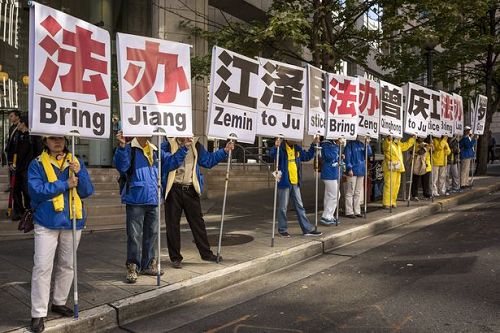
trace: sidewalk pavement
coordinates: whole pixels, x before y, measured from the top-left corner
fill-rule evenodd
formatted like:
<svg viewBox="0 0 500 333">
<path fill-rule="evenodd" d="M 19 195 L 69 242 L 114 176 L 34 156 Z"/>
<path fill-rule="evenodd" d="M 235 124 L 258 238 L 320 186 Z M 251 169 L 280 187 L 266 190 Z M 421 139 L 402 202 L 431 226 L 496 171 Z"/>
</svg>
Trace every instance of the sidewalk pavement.
<svg viewBox="0 0 500 333">
<path fill-rule="evenodd" d="M 229 196 L 227 200 L 222 255 L 224 259 L 221 264 L 209 263 L 201 260 L 193 243 L 189 228 L 184 220 L 182 228 L 182 251 L 184 258 L 182 269 L 174 269 L 170 266 L 163 231 L 161 261 L 164 271 L 160 287 L 156 287 L 156 277 L 140 276 L 136 284 L 126 284 L 125 277 L 126 237 L 124 230 L 88 230 L 83 235 L 78 252 L 78 267 L 80 320 L 60 318 L 50 313 L 46 325 L 46 332 L 95 332 L 118 326 L 236 283 L 313 257 L 331 249 L 374 235 L 389 229 L 447 209 L 455 205 L 473 200 L 500 189 L 500 177 L 480 177 L 475 180 L 474 188 L 448 197 L 436 199 L 433 204 L 429 201 L 411 202 L 410 208 L 406 207 L 406 202 L 398 202 L 399 206 L 391 214 L 386 210 L 381 209 L 381 204 L 370 204 L 367 218 L 348 219 L 342 217 L 339 226 L 317 226 L 324 234 L 320 237 L 303 237 L 293 211 L 288 211 L 290 238 L 276 238 L 274 248 L 270 247 L 272 226 L 273 190 L 265 190 Z M 12 239 L 9 232 L 0 228 L 0 235 L 4 235 L 0 244 L 0 300 L 0 332 L 13 331 L 24 332 L 30 321 L 30 285 L 33 250 L 33 239 Z M 222 199 L 202 202 L 213 252 L 216 252 Z M 308 179 L 302 186 L 303 201 L 310 220 L 314 224 L 314 182 Z M 72 292 L 67 305 L 72 306 Z M 319 198 L 323 198 L 321 186 Z"/>
</svg>

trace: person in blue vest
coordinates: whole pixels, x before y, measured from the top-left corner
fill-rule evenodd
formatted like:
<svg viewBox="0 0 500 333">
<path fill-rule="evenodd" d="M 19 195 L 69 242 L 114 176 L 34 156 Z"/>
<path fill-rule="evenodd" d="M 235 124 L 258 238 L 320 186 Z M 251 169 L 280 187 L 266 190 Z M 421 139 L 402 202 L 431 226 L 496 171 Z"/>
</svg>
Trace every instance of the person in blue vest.
<svg viewBox="0 0 500 333">
<path fill-rule="evenodd" d="M 121 202 L 126 205 L 127 258 L 126 263 L 127 271 L 125 280 L 129 283 L 136 283 L 139 273 L 146 275 L 157 275 L 157 259 L 155 255 L 158 233 L 157 207 L 158 203 L 158 158 L 157 147 L 146 137 L 134 137 L 130 143 L 126 143 L 121 130 L 116 135 L 119 145 L 115 151 L 114 160 L 116 168 L 125 179 L 121 189 Z M 170 170 L 180 163 L 186 155 L 188 149 L 180 149 L 175 155 L 162 153 L 162 170 Z"/>
<path fill-rule="evenodd" d="M 338 180 L 339 174 L 339 146 L 336 141 L 325 140 L 321 140 L 321 157 L 322 161 L 321 168 L 321 178 L 324 183 L 325 188 L 324 193 L 324 207 L 320 222 L 324 225 L 330 226 L 328 225 L 338 224 L 338 222 L 335 218 L 335 213 L 338 201 L 337 195 L 341 195 L 338 189 L 339 184 Z"/>
<path fill-rule="evenodd" d="M 283 237 L 289 237 L 286 213 L 290 197 L 294 205 L 297 215 L 298 221 L 304 236 L 319 236 L 323 234 L 315 230 L 314 226 L 309 221 L 307 217 L 303 206 L 300 189 L 301 171 L 301 162 L 310 160 L 314 157 L 315 149 L 315 144 L 319 142 L 319 137 L 315 137 L 308 151 L 303 150 L 300 146 L 289 141 L 278 138 L 275 141 L 275 146 L 271 148 L 269 154 L 274 161 L 277 156 L 277 147 L 280 146 L 279 165 L 279 169 L 281 172 L 281 177 L 278 183 L 278 232 Z"/>
<path fill-rule="evenodd" d="M 356 140 L 348 141 L 346 145 L 344 153 L 345 153 L 346 173 L 347 178 L 345 184 L 345 215 L 350 218 L 363 217 L 361 214 L 361 204 L 366 198 L 364 191 L 364 178 L 366 174 L 365 143 L 365 139 L 368 144 L 366 144 L 368 156 L 372 156 L 372 150 L 369 144 L 370 138 L 363 136 L 358 136 Z"/>
<path fill-rule="evenodd" d="M 54 259 L 57 252 L 51 311 L 66 317 L 72 317 L 74 314 L 72 309 L 65 305 L 73 282 L 73 247 L 72 224 L 73 216 L 76 215 L 76 246 L 78 246 L 86 218 L 82 199 L 89 197 L 94 191 L 89 175 L 83 162 L 73 158 L 71 153 L 67 150 L 64 136 L 49 136 L 42 139 L 44 147 L 42 153 L 30 163 L 28 170 L 28 190 L 31 201 L 30 205 L 33 210 L 34 234 L 34 264 L 32 272 L 31 293 L 31 331 L 41 333 L 44 329 L 44 319 L 47 315 L 51 286 L 51 277 L 54 266 Z"/>
<path fill-rule="evenodd" d="M 461 167 L 460 181 L 461 189 L 467 188 L 470 185 L 469 174 L 472 162 L 471 162 L 475 155 L 474 148 L 477 141 L 477 137 L 472 134 L 470 126 L 465 126 L 464 131 L 464 135 L 460 141 L 459 144 L 460 153 Z"/>
</svg>

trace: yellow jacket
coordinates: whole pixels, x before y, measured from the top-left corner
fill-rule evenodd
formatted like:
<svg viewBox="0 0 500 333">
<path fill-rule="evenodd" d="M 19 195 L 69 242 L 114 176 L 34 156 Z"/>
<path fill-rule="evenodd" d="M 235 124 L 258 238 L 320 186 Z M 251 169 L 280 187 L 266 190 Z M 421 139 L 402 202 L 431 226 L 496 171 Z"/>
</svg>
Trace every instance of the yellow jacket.
<svg viewBox="0 0 500 333">
<path fill-rule="evenodd" d="M 393 141 L 388 141 L 386 137 L 382 144 L 384 155 L 383 171 L 385 172 L 389 171 L 389 163 L 392 163 L 394 171 L 399 173 L 405 172 L 404 161 L 402 153 L 413 147 L 415 142 L 415 138 L 411 137 L 405 143 L 399 140 L 395 142 Z"/>
<path fill-rule="evenodd" d="M 447 164 L 447 156 L 451 153 L 451 149 L 449 147 L 446 136 L 440 139 L 438 138 L 434 138 L 433 141 L 434 148 L 432 161 L 434 166 L 446 166 Z"/>
</svg>

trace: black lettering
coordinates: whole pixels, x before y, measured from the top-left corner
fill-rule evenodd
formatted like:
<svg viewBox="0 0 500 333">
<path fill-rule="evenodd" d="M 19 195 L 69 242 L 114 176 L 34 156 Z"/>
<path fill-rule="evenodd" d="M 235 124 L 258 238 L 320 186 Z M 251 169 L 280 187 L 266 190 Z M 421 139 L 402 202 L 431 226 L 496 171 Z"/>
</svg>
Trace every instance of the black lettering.
<svg viewBox="0 0 500 333">
<path fill-rule="evenodd" d="M 54 112 L 56 108 L 56 104 L 54 100 L 48 98 L 42 97 L 41 96 L 40 103 L 40 122 L 49 124 L 53 124 L 56 123 L 57 119 L 57 114 Z"/>
</svg>

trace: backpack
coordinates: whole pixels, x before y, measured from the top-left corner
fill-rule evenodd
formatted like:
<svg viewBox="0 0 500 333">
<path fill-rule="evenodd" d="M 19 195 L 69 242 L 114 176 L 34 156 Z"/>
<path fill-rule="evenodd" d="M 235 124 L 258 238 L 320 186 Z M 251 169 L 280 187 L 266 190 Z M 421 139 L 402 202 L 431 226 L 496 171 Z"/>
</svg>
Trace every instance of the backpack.
<svg viewBox="0 0 500 333">
<path fill-rule="evenodd" d="M 120 174 L 120 175 L 117 180 L 117 181 L 119 185 L 119 194 L 123 193 L 124 188 L 126 187 L 126 191 L 128 192 L 129 186 L 129 181 L 128 181 L 131 177 L 134 169 L 136 150 L 138 148 L 132 147 L 131 150 L 131 161 L 130 166 L 126 173 L 124 174 Z"/>
<path fill-rule="evenodd" d="M 413 174 L 416 175 L 424 175 L 426 172 L 427 165 L 426 164 L 426 154 L 425 149 L 421 149 L 424 151 L 419 150 L 415 156 L 415 158 L 413 168 Z"/>
</svg>

